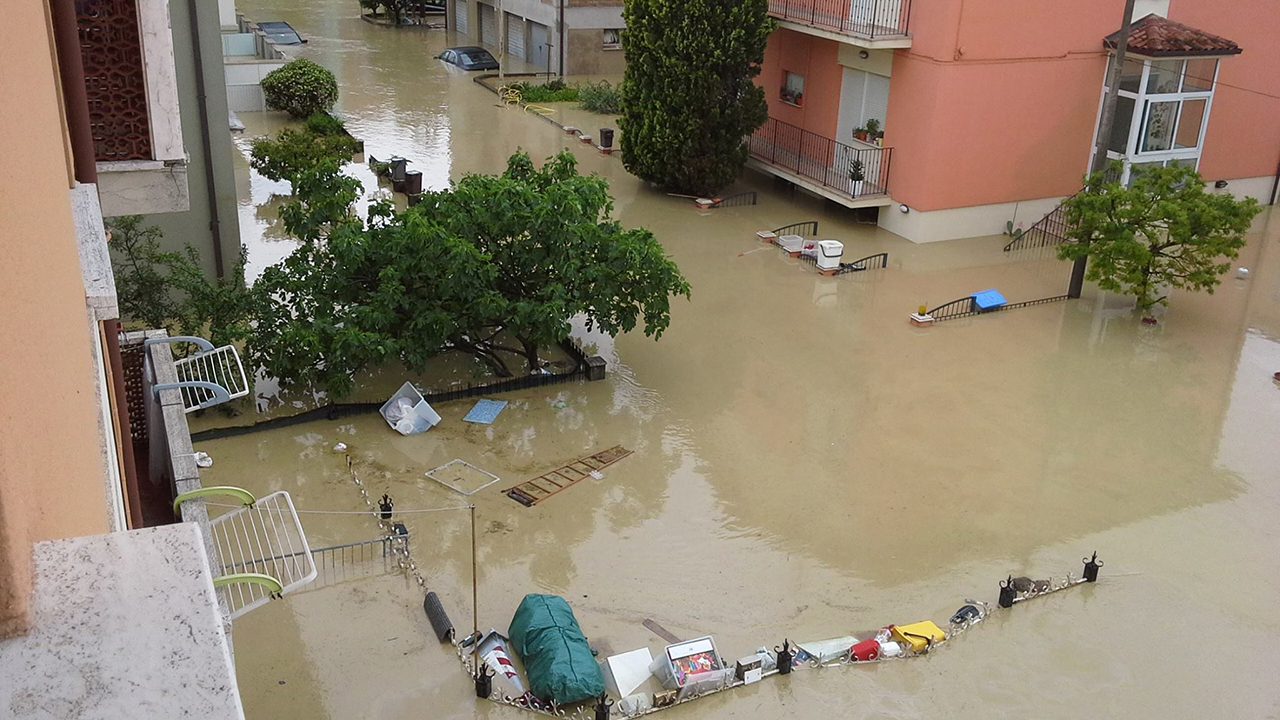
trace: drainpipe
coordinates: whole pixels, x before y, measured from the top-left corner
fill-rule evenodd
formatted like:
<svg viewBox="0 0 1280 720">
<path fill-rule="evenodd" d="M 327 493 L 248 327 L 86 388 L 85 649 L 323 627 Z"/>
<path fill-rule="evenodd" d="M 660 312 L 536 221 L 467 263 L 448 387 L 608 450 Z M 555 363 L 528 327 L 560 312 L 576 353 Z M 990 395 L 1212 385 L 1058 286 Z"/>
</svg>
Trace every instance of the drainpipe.
<svg viewBox="0 0 1280 720">
<path fill-rule="evenodd" d="M 75 10 L 75 0 L 51 0 L 50 7 L 54 29 L 55 43 L 62 91 L 71 146 L 75 180 L 83 184 L 96 184 L 97 180 L 95 151 L 90 124 L 77 18 Z"/>
<path fill-rule="evenodd" d="M 559 53 L 560 57 L 559 70 L 559 75 L 562 79 L 565 75 L 565 0 L 559 0 Z"/>
<path fill-rule="evenodd" d="M 212 153 L 205 77 L 198 17 L 198 0 L 187 0 L 190 28 L 192 36 L 195 83 L 207 192 L 210 220 L 209 225 L 214 248 L 215 273 L 218 278 L 224 277 L 224 263 Z"/>
<path fill-rule="evenodd" d="M 1277 201 L 1277 197 L 1280 192 L 1280 164 L 1278 164 L 1275 178 L 1273 184 L 1273 190 L 1270 197 L 1270 204 L 1275 205 Z"/>
</svg>

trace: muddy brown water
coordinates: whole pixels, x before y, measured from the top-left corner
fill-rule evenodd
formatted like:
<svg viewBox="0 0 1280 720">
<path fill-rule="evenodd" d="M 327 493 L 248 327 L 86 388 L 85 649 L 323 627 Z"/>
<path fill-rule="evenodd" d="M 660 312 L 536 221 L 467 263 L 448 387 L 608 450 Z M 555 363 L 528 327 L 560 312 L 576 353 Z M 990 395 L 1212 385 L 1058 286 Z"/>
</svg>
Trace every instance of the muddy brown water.
<svg viewBox="0 0 1280 720">
<path fill-rule="evenodd" d="M 504 629 L 523 594 L 542 591 L 566 596 L 593 645 L 607 653 L 666 644 L 642 623 L 649 618 L 682 638 L 711 634 L 729 661 L 783 640 L 812 640 L 927 618 L 943 623 L 968 597 L 993 602 L 1007 573 L 1036 577 L 1080 571 L 1080 556 L 1096 549 L 1106 562 L 1100 582 L 1015 607 L 923 659 L 866 667 L 805 671 L 671 710 L 672 718 L 847 717 L 1280 717 L 1280 691 L 1276 685 L 1280 544 L 1277 529 L 1280 399 L 1280 222 L 1262 220 L 1237 264 L 1252 270 L 1246 281 L 1230 275 L 1214 295 L 1175 295 L 1159 326 L 1142 326 L 1127 299 L 1089 289 L 1084 299 L 917 329 L 906 313 L 994 285 L 1014 301 L 1062 292 L 1067 268 L 1053 259 L 1005 256 L 997 237 L 918 247 L 749 174 L 740 185 L 761 191 L 759 206 L 706 212 L 654 192 L 627 175 L 619 162 L 578 145 L 535 117 L 497 107 L 494 95 L 431 59 L 449 40 L 443 32 L 395 31 L 360 22 L 356 2 L 256 0 L 240 7 L 254 19 L 286 19 L 312 40 L 304 52 L 335 70 L 342 87 L 341 112 L 372 155 L 404 154 L 435 188 L 466 172 L 496 172 L 518 146 L 540 158 L 569 146 L 587 170 L 610 179 L 622 223 L 651 227 L 693 284 L 693 300 L 676 302 L 671 328 L 659 343 L 635 333 L 613 340 L 581 331 L 579 337 L 610 361 L 608 380 L 506 394 L 510 404 L 490 427 L 461 422 L 472 401 L 443 404 L 443 424 L 422 436 L 400 437 L 373 414 L 200 444 L 216 460 L 204 482 L 290 492 L 304 510 L 355 511 L 365 507 L 332 445 L 345 442 L 371 495 L 389 491 L 402 511 L 476 503 L 479 521 L 479 627 Z M 296 594 L 237 619 L 233 636 L 241 694 L 250 718 L 516 718 L 519 711 L 477 702 L 451 651 L 433 641 L 416 585 L 391 575 Z M 401 515 L 412 534 L 413 557 L 459 628 L 471 629 L 470 532 L 465 511 Z M 755 230 L 819 218 L 823 237 L 840 238 L 854 257 L 888 250 L 889 269 L 830 279 L 754 240 Z M 618 443 L 636 453 L 535 508 L 520 507 L 497 490 Z M 252 261 L 260 267 L 288 250 L 264 205 L 272 189 L 244 171 L 242 218 Z M 368 517 L 312 514 L 303 517 L 313 547 L 372 538 L 377 525 Z M 502 478 L 469 500 L 441 486 L 423 473 L 458 457 Z M 278 118 L 245 117 L 250 132 L 270 130 Z"/>
</svg>

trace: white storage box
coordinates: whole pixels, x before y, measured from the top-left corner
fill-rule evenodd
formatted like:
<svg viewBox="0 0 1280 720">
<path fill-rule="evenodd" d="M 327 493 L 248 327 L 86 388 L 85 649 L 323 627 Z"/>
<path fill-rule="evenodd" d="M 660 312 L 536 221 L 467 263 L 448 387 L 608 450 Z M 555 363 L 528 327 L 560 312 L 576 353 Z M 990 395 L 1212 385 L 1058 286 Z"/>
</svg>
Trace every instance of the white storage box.
<svg viewBox="0 0 1280 720">
<path fill-rule="evenodd" d="M 423 397 L 410 382 L 405 382 L 401 387 L 380 409 L 380 413 L 392 428 L 406 436 L 423 432 L 433 427 L 441 421 L 441 416 L 427 403 Z"/>
</svg>

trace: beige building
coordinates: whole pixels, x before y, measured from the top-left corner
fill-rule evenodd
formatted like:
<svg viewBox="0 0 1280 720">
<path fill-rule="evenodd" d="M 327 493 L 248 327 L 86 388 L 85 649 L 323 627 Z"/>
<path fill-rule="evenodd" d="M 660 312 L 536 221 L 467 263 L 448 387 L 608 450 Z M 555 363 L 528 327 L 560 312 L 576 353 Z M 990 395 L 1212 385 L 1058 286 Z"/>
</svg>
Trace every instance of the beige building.
<svg viewBox="0 0 1280 720">
<path fill-rule="evenodd" d="M 141 338 L 121 336 L 102 206 L 125 201 L 133 213 L 177 213 L 189 202 L 180 108 L 168 9 L 165 0 L 9 0 L 0 33 L 0 131 L 12 147 L 0 157 L 0 235 L 7 255 L 0 267 L 0 331 L 6 339 L 0 352 L 0 639 L 0 716 L 18 718 L 193 716 L 205 718 L 242 718 L 226 623 L 214 587 L 204 508 L 183 506 L 184 523 L 174 524 L 173 513 L 145 513 L 147 499 L 166 511 L 175 490 L 198 484 L 181 400 L 152 391 L 151 384 L 174 373 L 168 346 L 140 347 Z"/>
<path fill-rule="evenodd" d="M 488 47 L 497 56 L 516 61 L 505 63 L 505 67 L 514 72 L 526 69 L 565 75 L 614 75 L 623 73 L 625 64 L 621 43 L 623 1 L 619 0 L 447 0 L 448 29 L 457 33 L 456 44 L 478 43 Z"/>
</svg>

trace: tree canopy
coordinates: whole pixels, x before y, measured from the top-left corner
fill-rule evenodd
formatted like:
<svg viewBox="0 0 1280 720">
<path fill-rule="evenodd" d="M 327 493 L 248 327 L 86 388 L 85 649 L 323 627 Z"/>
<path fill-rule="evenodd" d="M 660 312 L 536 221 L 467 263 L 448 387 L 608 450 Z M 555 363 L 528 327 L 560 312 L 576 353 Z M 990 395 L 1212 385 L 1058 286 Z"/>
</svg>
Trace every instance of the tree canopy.
<svg viewBox="0 0 1280 720">
<path fill-rule="evenodd" d="M 286 227 L 303 245 L 282 263 L 266 270 L 254 288 L 261 300 L 253 346 L 259 364 L 283 382 L 314 383 L 340 396 L 351 390 L 353 372 L 385 362 L 398 361 L 411 371 L 422 372 L 434 355 L 454 349 L 474 356 L 500 375 L 510 375 L 509 357 L 520 357 L 530 372 L 540 369 L 539 350 L 568 337 L 573 317 L 585 316 L 588 325 L 614 335 L 642 326 L 646 334 L 659 338 L 670 322 L 670 297 L 690 293 L 687 283 L 649 230 L 624 228 L 611 218 L 612 202 L 604 179 L 578 175 L 575 158 L 565 151 L 537 168 L 525 153 L 513 155 L 503 175 L 469 175 L 445 190 L 424 193 L 417 205 L 397 214 L 386 201 L 372 206 L 367 223 L 349 213 L 358 185 L 330 163 L 303 174 L 296 182 L 296 201 L 282 210 Z"/>
<path fill-rule="evenodd" d="M 1167 304 L 1167 296 L 1158 294 L 1165 287 L 1212 292 L 1245 242 L 1245 236 L 1259 208 L 1256 199 L 1236 200 L 1232 195 L 1207 193 L 1201 176 L 1190 166 L 1146 168 L 1136 175 L 1128 188 L 1118 182 L 1116 171 L 1096 173 L 1088 179 L 1086 189 L 1064 202 L 1064 212 L 1072 241 L 1059 246 L 1059 258 L 1073 260 L 1087 255 L 1089 262 L 1086 278 L 1106 290 L 1136 295 L 1139 309 L 1146 311 L 1158 304 Z"/>
<path fill-rule="evenodd" d="M 624 8 L 625 31 L 621 38 L 627 62 L 622 91 L 621 144 L 624 166 L 638 177 L 677 192 L 711 195 L 735 181 L 747 159 L 746 138 L 768 119 L 764 90 L 754 84 L 774 22 L 767 16 L 768 0 L 628 0 Z"/>
</svg>

